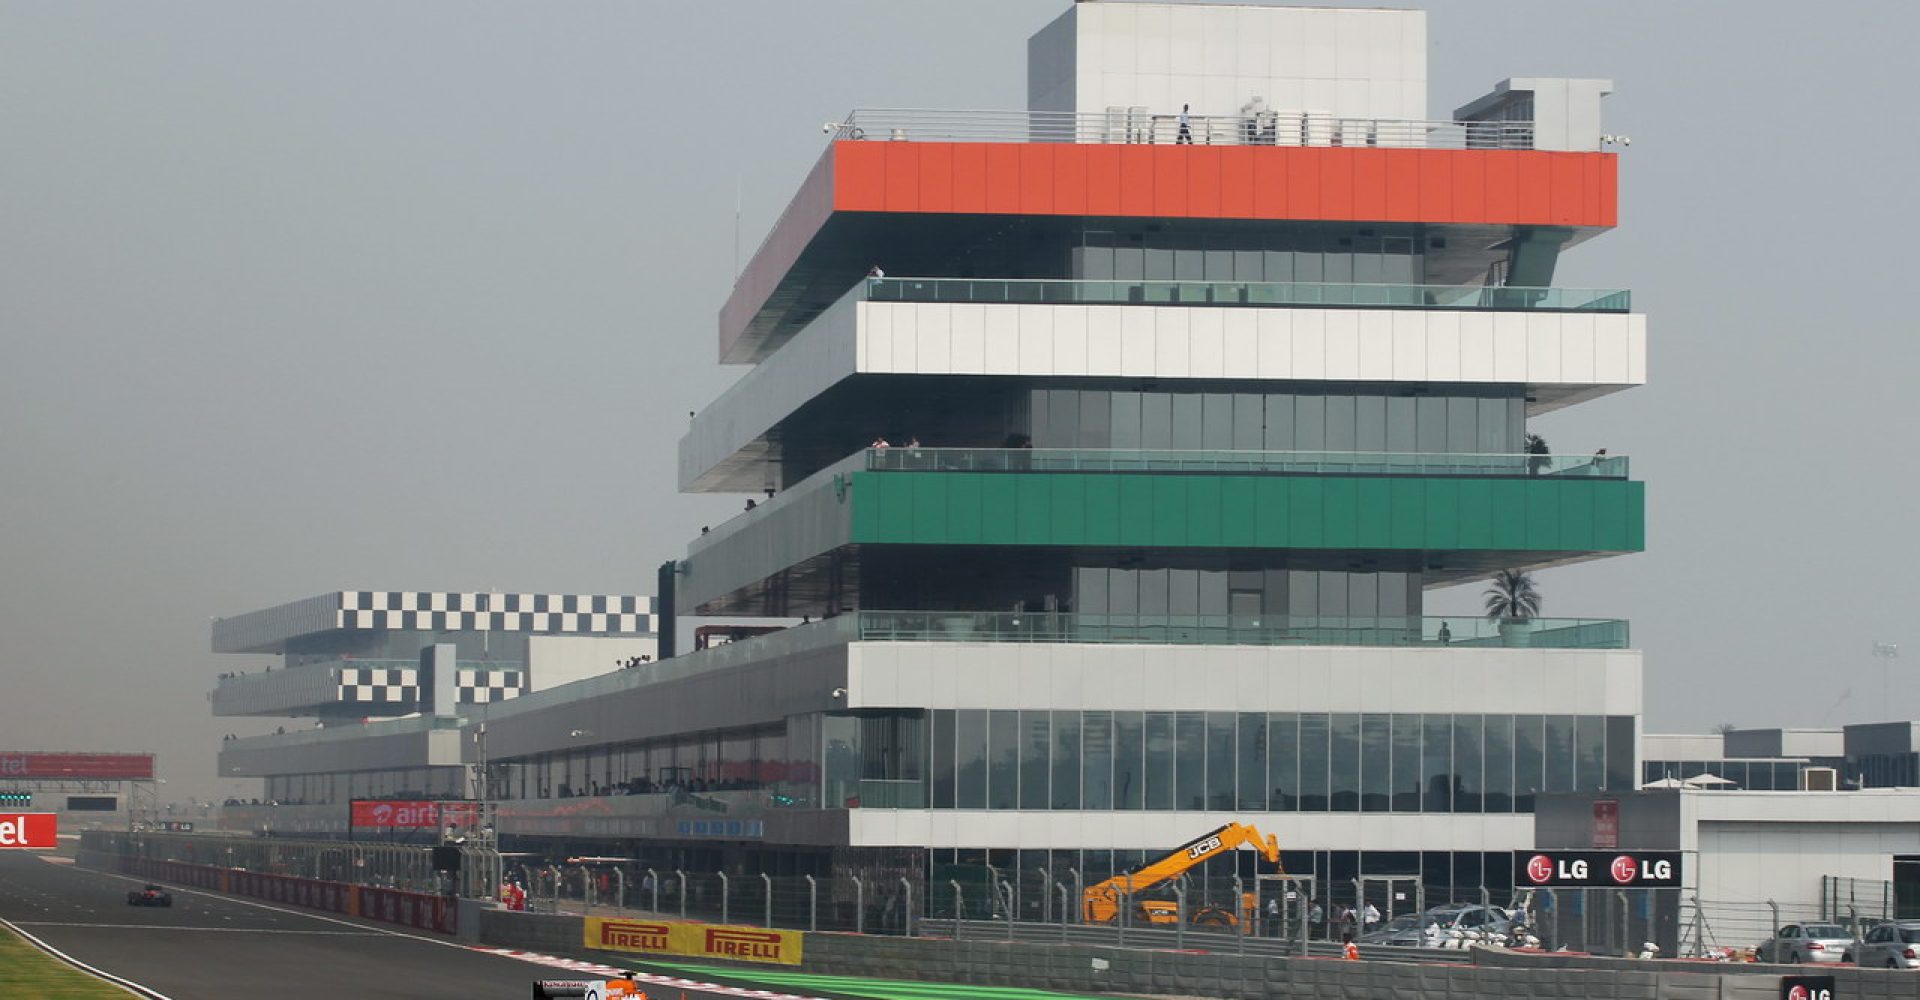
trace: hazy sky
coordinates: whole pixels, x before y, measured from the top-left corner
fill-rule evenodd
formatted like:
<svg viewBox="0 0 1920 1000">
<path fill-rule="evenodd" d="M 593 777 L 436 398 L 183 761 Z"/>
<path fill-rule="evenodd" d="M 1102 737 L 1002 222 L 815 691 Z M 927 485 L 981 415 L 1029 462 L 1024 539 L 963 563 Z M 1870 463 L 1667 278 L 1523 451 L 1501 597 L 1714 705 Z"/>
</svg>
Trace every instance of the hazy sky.
<svg viewBox="0 0 1920 1000">
<path fill-rule="evenodd" d="M 269 731 L 282 720 L 212 719 L 206 697 L 217 672 L 265 662 L 208 653 L 208 620 L 340 588 L 651 593 L 654 567 L 739 500 L 675 495 L 675 444 L 687 421 L 737 374 L 715 364 L 715 317 L 733 276 L 735 185 L 744 192 L 742 238 L 749 254 L 823 147 L 819 126 L 854 106 L 1019 108 L 1024 102 L 1025 37 L 1067 6 L 1060 0 L 630 3 L 0 3 L 0 677 L 0 749 L 156 750 L 172 797 L 215 794 L 213 758 L 221 734 Z M 1902 678 L 1920 663 L 1914 514 L 1920 443 L 1908 395 L 1920 363 L 1906 245 L 1919 230 L 1911 43 L 1920 33 L 1920 4 L 1431 2 L 1430 24 L 1431 113 L 1440 117 L 1508 75 L 1610 76 L 1606 128 L 1634 139 L 1622 159 L 1621 227 L 1569 255 L 1559 285 L 1629 288 L 1650 319 L 1650 385 L 1536 421 L 1558 451 L 1629 453 L 1649 492 L 1648 553 L 1542 574 L 1548 615 L 1630 618 L 1646 659 L 1650 731 L 1701 731 L 1719 722 L 1805 726 L 1920 716 L 1920 690 Z M 1891 700 L 1883 698 L 1875 639 L 1905 645 Z M 1478 586 L 1429 596 L 1437 612 L 1472 609 Z"/>
</svg>

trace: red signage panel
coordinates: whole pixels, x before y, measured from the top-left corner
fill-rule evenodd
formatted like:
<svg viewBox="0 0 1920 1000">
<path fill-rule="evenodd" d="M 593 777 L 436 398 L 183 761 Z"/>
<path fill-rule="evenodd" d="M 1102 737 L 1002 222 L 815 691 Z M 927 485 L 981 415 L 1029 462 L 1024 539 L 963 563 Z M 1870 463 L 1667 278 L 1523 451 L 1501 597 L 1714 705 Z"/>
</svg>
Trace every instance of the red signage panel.
<svg viewBox="0 0 1920 1000">
<path fill-rule="evenodd" d="M 478 803 L 459 801 L 446 802 L 417 800 L 356 800 L 351 803 L 350 826 L 357 828 L 384 829 L 436 829 L 443 825 L 470 826 L 478 822 Z"/>
<path fill-rule="evenodd" d="M 52 849 L 58 846 L 57 833 L 57 816 L 52 813 L 0 813 L 0 849 Z"/>
<path fill-rule="evenodd" d="M 150 754 L 109 754 L 0 751 L 0 779 L 84 779 L 107 780 L 152 780 L 154 776 L 154 756 Z"/>
<path fill-rule="evenodd" d="M 1591 847 L 1604 850 L 1610 850 L 1619 848 L 1619 801 L 1603 799 L 1593 802 L 1591 830 Z"/>
</svg>

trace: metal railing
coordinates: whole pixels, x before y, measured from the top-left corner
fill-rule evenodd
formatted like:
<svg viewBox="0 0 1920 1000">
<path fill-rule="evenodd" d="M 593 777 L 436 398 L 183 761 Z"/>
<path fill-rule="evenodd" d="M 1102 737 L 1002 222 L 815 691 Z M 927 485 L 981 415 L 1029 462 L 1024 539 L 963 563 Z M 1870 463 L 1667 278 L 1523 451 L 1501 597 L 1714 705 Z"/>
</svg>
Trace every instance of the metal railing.
<svg viewBox="0 0 1920 1000">
<path fill-rule="evenodd" d="M 928 277 L 866 278 L 858 293 L 869 301 L 1064 304 L 1129 304 L 1206 306 L 1452 309 L 1490 311 L 1549 311 L 1622 313 L 1632 311 L 1630 290 L 1513 286 L 1398 284 L 1375 283 L 1096 279 L 1023 279 Z"/>
<path fill-rule="evenodd" d="M 1191 450 L 942 448 L 896 446 L 866 451 L 867 471 L 949 471 L 1106 473 L 1117 472 L 1166 472 L 1503 478 L 1549 477 L 1624 480 L 1630 477 L 1628 456 L 1562 456 L 1515 454 L 1394 453 Z"/>
<path fill-rule="evenodd" d="M 1370 617 L 1094 614 L 1073 612 L 979 612 L 862 610 L 842 617 L 858 617 L 858 639 L 865 641 L 910 641 L 1236 645 L 1496 647 L 1627 649 L 1630 629 L 1625 620 L 1548 618 L 1513 621 L 1471 617 Z"/>
<path fill-rule="evenodd" d="M 83 834 L 82 849 L 108 856 L 170 862 L 391 889 L 475 898 L 492 898 L 503 871 L 501 856 L 494 847 L 472 843 L 457 845 L 462 860 L 458 873 L 444 873 L 434 869 L 433 846 L 210 835 L 89 831 Z"/>
<path fill-rule="evenodd" d="M 1312 109 L 1259 110 L 1239 115 L 1189 115 L 1183 131 L 1180 114 L 1127 106 L 1099 112 L 1059 112 L 1014 110 L 874 108 L 855 109 L 825 129 L 834 140 L 969 142 L 1240 145 L 1524 150 L 1534 148 L 1534 123 L 1523 121 L 1406 120 L 1343 116 Z"/>
</svg>

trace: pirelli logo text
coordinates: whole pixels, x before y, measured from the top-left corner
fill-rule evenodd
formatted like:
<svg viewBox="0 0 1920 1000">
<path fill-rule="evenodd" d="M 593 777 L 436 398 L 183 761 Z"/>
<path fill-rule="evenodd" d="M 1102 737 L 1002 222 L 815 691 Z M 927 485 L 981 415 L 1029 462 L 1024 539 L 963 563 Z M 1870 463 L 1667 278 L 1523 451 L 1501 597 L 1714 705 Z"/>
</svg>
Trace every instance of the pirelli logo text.
<svg viewBox="0 0 1920 1000">
<path fill-rule="evenodd" d="M 707 927 L 705 933 L 705 952 L 710 956 L 750 961 L 789 964 L 782 960 L 782 947 L 786 938 L 778 931 L 756 931 L 722 927 Z"/>
<path fill-rule="evenodd" d="M 606 950 L 670 952 L 670 926 L 664 923 L 642 922 L 618 920 L 606 920 L 601 923 L 597 947 Z"/>
<path fill-rule="evenodd" d="M 663 954 L 746 962 L 789 965 L 801 965 L 804 936 L 801 932 L 677 921 L 641 921 L 604 918 L 587 918 L 584 922 L 584 945 L 591 950 Z"/>
</svg>

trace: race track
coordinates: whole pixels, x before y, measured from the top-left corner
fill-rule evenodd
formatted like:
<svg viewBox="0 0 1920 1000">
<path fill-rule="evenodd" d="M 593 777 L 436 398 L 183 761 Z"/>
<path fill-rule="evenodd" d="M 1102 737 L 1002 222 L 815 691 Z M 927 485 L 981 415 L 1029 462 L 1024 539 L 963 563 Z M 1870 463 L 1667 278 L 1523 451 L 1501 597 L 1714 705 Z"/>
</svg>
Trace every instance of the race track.
<svg viewBox="0 0 1920 1000">
<path fill-rule="evenodd" d="M 132 907 L 125 903 L 126 892 L 141 881 L 67 864 L 56 864 L 22 852 L 0 852 L 0 916 L 77 960 L 149 988 L 172 1000 L 246 1000 L 253 997 L 335 1000 L 339 998 L 526 998 L 535 978 L 561 978 L 565 974 L 517 960 L 467 949 L 447 940 L 405 934 L 355 920 L 306 914 L 297 910 L 174 887 L 174 908 Z"/>
</svg>

